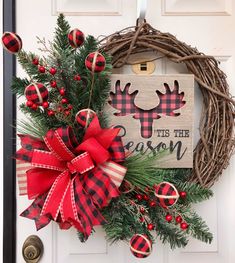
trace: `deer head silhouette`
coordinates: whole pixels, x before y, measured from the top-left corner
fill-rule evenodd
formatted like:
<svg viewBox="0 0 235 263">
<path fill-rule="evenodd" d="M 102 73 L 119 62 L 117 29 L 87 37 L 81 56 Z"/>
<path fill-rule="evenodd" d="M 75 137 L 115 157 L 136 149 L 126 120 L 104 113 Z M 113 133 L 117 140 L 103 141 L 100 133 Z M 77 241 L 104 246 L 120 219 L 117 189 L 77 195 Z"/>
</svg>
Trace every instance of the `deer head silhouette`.
<svg viewBox="0 0 235 263">
<path fill-rule="evenodd" d="M 120 84 L 120 80 L 117 80 L 115 86 L 115 91 L 110 93 L 110 99 L 109 104 L 114 108 L 120 111 L 113 114 L 117 116 L 133 115 L 133 119 L 139 119 L 141 126 L 141 136 L 144 138 L 151 138 L 153 131 L 153 120 L 158 119 L 164 116 L 178 117 L 181 113 L 175 113 L 174 111 L 184 106 L 186 102 L 183 100 L 184 96 L 184 92 L 179 93 L 179 85 L 177 80 L 174 81 L 174 87 L 172 91 L 167 83 L 164 83 L 165 93 L 161 93 L 158 89 L 156 92 L 159 98 L 159 104 L 155 107 L 149 110 L 145 110 L 135 105 L 135 99 L 138 93 L 138 89 L 131 93 L 129 91 L 131 83 L 126 84 L 122 91 Z"/>
</svg>

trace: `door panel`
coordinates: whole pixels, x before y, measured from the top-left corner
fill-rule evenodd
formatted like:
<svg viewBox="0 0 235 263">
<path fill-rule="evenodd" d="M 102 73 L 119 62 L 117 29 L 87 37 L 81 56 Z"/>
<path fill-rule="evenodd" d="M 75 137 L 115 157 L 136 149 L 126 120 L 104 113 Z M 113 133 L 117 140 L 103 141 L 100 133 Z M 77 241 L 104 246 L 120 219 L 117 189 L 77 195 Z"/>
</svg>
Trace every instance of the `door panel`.
<svg viewBox="0 0 235 263">
<path fill-rule="evenodd" d="M 214 55 L 221 63 L 221 68 L 228 74 L 228 81 L 231 86 L 231 93 L 235 95 L 235 78 L 234 74 L 235 64 L 235 16 L 234 12 L 235 2 L 231 0 L 204 1 L 186 0 L 164 0 L 160 1 L 149 0 L 147 10 L 147 20 L 156 28 L 162 31 L 170 32 L 175 35 L 181 40 L 193 46 L 197 46 L 199 50 L 210 55 Z M 51 39 L 56 20 L 56 14 L 62 11 L 66 14 L 72 28 L 79 27 L 86 35 L 91 34 L 96 36 L 109 34 L 128 26 L 135 24 L 136 16 L 136 1 L 112 0 L 102 0 L 98 1 L 92 0 L 80 1 L 70 0 L 43 0 L 39 1 L 17 0 L 17 31 L 22 38 L 26 50 L 37 51 L 36 36 Z M 152 254 L 143 262 L 152 263 L 189 263 L 231 263 L 235 261 L 234 241 L 235 217 L 235 207 L 229 203 L 234 199 L 233 190 L 235 186 L 235 179 L 233 175 L 235 168 L 234 157 L 229 167 L 224 173 L 222 178 L 213 188 L 215 196 L 210 200 L 194 207 L 206 220 L 214 235 L 214 242 L 209 245 L 192 240 L 186 249 L 172 251 L 166 246 L 157 241 Z M 17 263 L 23 262 L 21 251 L 22 245 L 27 236 L 35 233 L 40 236 L 44 244 L 45 251 L 41 263 L 65 263 L 84 262 L 121 263 L 140 262 L 130 254 L 128 244 L 117 244 L 109 246 L 105 240 L 103 231 L 99 228 L 86 244 L 81 244 L 76 235 L 76 231 L 62 231 L 52 224 L 36 233 L 33 221 L 17 216 L 18 233 L 17 244 Z M 188 72 L 183 65 L 176 65 L 166 60 L 156 60 L 156 69 L 154 74 L 178 73 Z M 198 130 L 201 100 L 200 90 L 195 90 L 196 105 L 195 112 L 195 144 L 199 137 Z M 18 197 L 18 214 L 30 204 L 26 197 Z M 118 72 L 132 73 L 130 66 L 126 66 Z M 22 69 L 18 66 L 17 75 L 24 76 Z M 18 118 L 22 118 L 22 114 L 18 114 Z"/>
</svg>

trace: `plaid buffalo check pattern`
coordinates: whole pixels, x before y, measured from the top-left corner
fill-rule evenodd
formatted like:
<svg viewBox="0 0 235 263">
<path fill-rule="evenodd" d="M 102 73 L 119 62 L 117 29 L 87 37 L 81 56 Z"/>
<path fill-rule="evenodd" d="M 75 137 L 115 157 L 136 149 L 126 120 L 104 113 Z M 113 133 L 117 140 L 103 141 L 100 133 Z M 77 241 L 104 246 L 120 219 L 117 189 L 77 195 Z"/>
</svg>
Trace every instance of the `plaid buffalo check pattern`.
<svg viewBox="0 0 235 263">
<path fill-rule="evenodd" d="M 171 206 L 175 203 L 178 198 L 178 194 L 174 186 L 169 183 L 165 182 L 167 183 L 162 183 L 155 188 L 155 194 L 157 198 L 158 203 L 163 207 L 165 208 Z"/>
<path fill-rule="evenodd" d="M 126 168 L 117 163 L 124 160 L 125 155 L 121 139 L 115 135 L 110 136 L 109 149 L 111 158 L 98 167 L 91 166 L 84 173 L 80 172 L 75 165 L 71 171 L 70 166 L 74 164 L 74 160 L 78 161 L 83 157 L 77 158 L 80 156 L 85 156 L 83 152 L 78 154 L 78 143 L 73 130 L 69 127 L 61 127 L 56 130 L 52 130 L 48 131 L 43 141 L 33 137 L 25 135 L 20 135 L 22 148 L 16 153 L 16 157 L 21 163 L 28 164 L 31 169 L 27 171 L 27 184 L 26 183 L 26 176 L 24 176 L 24 185 L 28 185 L 28 197 L 36 199 L 21 215 L 34 220 L 38 230 L 48 224 L 51 220 L 55 220 L 61 228 L 66 229 L 72 225 L 84 234 L 87 239 L 94 225 L 104 224 L 105 220 L 100 212 L 99 208 L 107 206 L 110 200 L 120 195 L 118 188 L 126 172 Z M 44 183 L 43 187 L 34 192 L 33 187 L 37 182 L 34 178 L 40 179 L 40 176 L 47 177 L 48 175 L 48 180 Z M 59 189 L 65 193 L 63 207 L 58 201 L 53 198 L 62 192 L 57 193 L 55 189 Z M 57 209 L 55 214 L 52 210 L 46 208 L 50 205 Z M 92 131 L 99 130 L 99 127 L 94 126 Z M 61 174 L 57 167 L 65 169 Z M 48 163 L 48 157 L 52 163 Z M 109 131 L 113 134 L 113 129 Z M 66 206 L 71 208 L 66 210 Z M 90 155 L 87 152 L 86 156 Z M 26 194 L 27 189 L 24 189 Z M 33 167 L 30 167 L 31 163 Z"/>
<path fill-rule="evenodd" d="M 16 34 L 11 32 L 5 32 L 2 37 L 2 43 L 5 49 L 12 53 L 16 53 L 20 51 L 22 47 L 22 41 L 20 37 Z"/>
<path fill-rule="evenodd" d="M 79 31 L 81 30 L 75 29 L 73 30 L 68 34 L 68 38 L 69 42 L 72 47 L 76 48 L 82 45 L 84 41 L 84 36 L 83 32 Z"/>
<path fill-rule="evenodd" d="M 36 104 L 41 104 L 45 101 L 47 101 L 48 97 L 48 91 L 46 87 L 41 83 L 35 83 L 27 86 L 25 90 L 25 95 L 28 101 L 31 101 Z"/>
<path fill-rule="evenodd" d="M 135 103 L 135 99 L 138 93 L 138 89 L 131 93 L 129 91 L 131 83 L 126 84 L 123 90 L 121 89 L 120 80 L 117 80 L 115 87 L 115 91 L 110 93 L 110 99 L 109 104 L 114 108 L 119 111 L 113 114 L 116 116 L 120 116 L 133 115 L 133 118 L 140 120 L 141 128 L 141 136 L 144 138 L 151 138 L 153 131 L 153 120 L 161 118 L 163 116 L 167 116 L 176 117 L 180 115 L 180 113 L 175 113 L 174 111 L 184 106 L 186 102 L 183 100 L 184 96 L 183 92 L 179 93 L 179 86 L 178 81 L 174 80 L 174 87 L 172 91 L 167 83 L 164 83 L 165 91 L 167 92 L 163 93 L 157 90 L 156 92 L 159 98 L 159 104 L 154 108 L 149 110 L 145 110 L 138 107 Z"/>
<path fill-rule="evenodd" d="M 138 258 L 144 258 L 148 256 L 151 253 L 152 247 L 151 241 L 145 235 L 135 234 L 137 235 L 133 236 L 130 242 L 130 248 L 132 253 Z"/>
</svg>

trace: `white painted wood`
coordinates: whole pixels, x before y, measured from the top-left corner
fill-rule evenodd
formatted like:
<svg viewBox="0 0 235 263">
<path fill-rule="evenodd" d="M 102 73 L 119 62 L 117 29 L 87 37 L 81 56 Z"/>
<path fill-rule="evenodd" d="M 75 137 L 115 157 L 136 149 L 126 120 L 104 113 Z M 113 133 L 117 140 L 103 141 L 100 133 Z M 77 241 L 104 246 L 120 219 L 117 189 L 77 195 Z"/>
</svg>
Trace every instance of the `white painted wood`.
<svg viewBox="0 0 235 263">
<path fill-rule="evenodd" d="M 50 0 L 52 3 L 52 13 L 53 15 L 57 15 L 62 12 L 66 15 L 79 16 L 113 16 L 122 15 L 122 4 L 123 0 L 100 0 L 97 4 L 97 1 L 95 0 L 80 1 L 74 0 Z"/>
<path fill-rule="evenodd" d="M 165 15 L 181 16 L 183 15 L 190 16 L 188 15 L 205 16 L 227 16 L 231 15 L 232 11 L 232 0 L 206 0 L 208 1 L 200 0 L 195 1 L 193 0 L 162 0 L 162 14 Z"/>
<path fill-rule="evenodd" d="M 200 51 L 217 57 L 221 62 L 221 67 L 227 74 L 231 89 L 231 93 L 235 95 L 235 78 L 234 74 L 235 64 L 235 1 L 229 0 L 209 0 L 205 1 L 199 0 L 164 0 L 160 1 L 148 0 L 146 18 L 154 27 L 162 31 L 170 32 L 186 43 L 196 46 Z M 28 0 L 17 0 L 17 32 L 21 35 L 25 50 L 37 51 L 36 35 L 51 40 L 56 20 L 55 12 L 63 12 L 70 15 L 68 19 L 72 27 L 79 27 L 86 35 L 91 34 L 97 36 L 111 33 L 135 23 L 136 17 L 136 1 L 110 0 L 102 0 L 98 1 L 90 0 L 83 1 L 51 0 L 32 1 Z M 199 263 L 235 263 L 235 243 L 234 239 L 235 223 L 235 206 L 233 205 L 235 181 L 233 174 L 235 170 L 235 162 L 233 158 L 230 166 L 225 172 L 222 179 L 214 186 L 215 194 L 214 198 L 195 207 L 207 221 L 214 234 L 214 241 L 210 246 L 193 240 L 185 250 L 178 249 L 172 252 L 168 247 L 162 245 L 158 240 L 151 256 L 142 261 L 148 263 Z M 17 244 L 17 263 L 23 263 L 21 248 L 26 236 L 37 233 L 43 240 L 45 251 L 41 263 L 71 263 L 75 262 L 98 263 L 121 263 L 140 262 L 131 255 L 128 244 L 123 244 L 108 246 L 105 240 L 103 231 L 97 230 L 95 236 L 91 238 L 87 244 L 82 244 L 77 240 L 75 231 L 59 231 L 56 225 L 51 225 L 36 233 L 33 221 L 17 216 L 18 233 Z M 186 67 L 180 65 L 176 65 L 164 59 L 155 60 L 155 74 L 168 74 L 187 73 Z M 196 89 L 195 94 L 196 105 L 195 110 L 195 143 L 199 137 L 198 127 L 200 112 L 200 92 Z M 18 197 L 18 214 L 31 203 L 24 197 Z M 131 66 L 125 66 L 116 72 L 132 74 Z M 17 75 L 25 76 L 24 72 L 18 66 Z M 2 181 L 0 181 L 0 192 L 1 194 Z M 3 76 L 0 70 L 0 79 Z M 2 128 L 0 134 L 2 139 Z M 2 101 L 0 97 L 0 106 Z M 0 216 L 0 225 L 2 219 Z"/>
</svg>

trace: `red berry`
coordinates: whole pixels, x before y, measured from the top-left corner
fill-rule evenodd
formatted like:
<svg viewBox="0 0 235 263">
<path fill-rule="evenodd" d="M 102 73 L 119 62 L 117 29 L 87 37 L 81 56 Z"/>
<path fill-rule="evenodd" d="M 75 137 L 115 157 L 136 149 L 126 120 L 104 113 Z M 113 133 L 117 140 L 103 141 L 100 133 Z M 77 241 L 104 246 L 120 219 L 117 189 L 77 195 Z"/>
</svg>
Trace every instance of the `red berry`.
<svg viewBox="0 0 235 263">
<path fill-rule="evenodd" d="M 62 87 L 59 91 L 60 95 L 63 96 L 65 95 L 65 89 L 63 88 Z"/>
<path fill-rule="evenodd" d="M 63 110 L 63 107 L 62 106 L 58 106 L 57 110 L 60 112 L 64 111 Z"/>
<path fill-rule="evenodd" d="M 141 201 L 143 197 L 142 196 L 141 194 L 137 194 L 136 197 L 137 200 L 140 201 Z"/>
<path fill-rule="evenodd" d="M 179 192 L 180 197 L 184 199 L 185 197 L 186 199 L 187 193 L 184 191 L 180 191 L 182 192 Z"/>
<path fill-rule="evenodd" d="M 147 229 L 151 231 L 152 230 L 154 230 L 154 225 L 151 223 L 150 222 L 147 226 Z"/>
<path fill-rule="evenodd" d="M 42 105 L 44 109 L 45 107 L 45 109 L 49 107 L 49 104 L 46 100 L 45 103 L 44 101 Z"/>
<path fill-rule="evenodd" d="M 149 196 L 146 194 L 144 194 L 143 197 L 144 200 L 147 201 L 149 200 Z"/>
<path fill-rule="evenodd" d="M 152 207 L 156 207 L 156 201 L 153 200 L 149 202 L 149 206 Z"/>
<path fill-rule="evenodd" d="M 140 217 L 140 219 L 139 219 L 142 224 L 145 220 L 144 219 L 144 217 Z"/>
<path fill-rule="evenodd" d="M 186 230 L 188 228 L 188 224 L 186 222 L 182 222 L 180 226 L 182 230 Z"/>
<path fill-rule="evenodd" d="M 72 113 L 68 110 L 65 110 L 64 114 L 67 116 L 68 116 Z"/>
<path fill-rule="evenodd" d="M 39 59 L 37 58 L 33 58 L 32 62 L 34 65 L 38 65 L 39 63 Z"/>
<path fill-rule="evenodd" d="M 56 68 L 52 68 L 54 67 L 50 68 L 49 72 L 51 73 L 49 74 L 55 75 L 57 71 Z"/>
<path fill-rule="evenodd" d="M 48 110 L 47 114 L 49 115 L 47 116 L 54 116 L 55 114 L 56 113 L 52 110 Z"/>
<path fill-rule="evenodd" d="M 50 83 L 50 86 L 54 88 L 58 87 L 57 86 L 57 82 L 54 80 L 53 79 Z"/>
<path fill-rule="evenodd" d="M 38 106 L 37 104 L 34 104 L 30 107 L 34 110 L 37 110 Z"/>
<path fill-rule="evenodd" d="M 81 79 L 80 75 L 75 75 L 74 78 L 74 80 L 78 81 L 82 80 Z"/>
<path fill-rule="evenodd" d="M 40 73 L 45 73 L 45 67 L 43 66 L 39 66 L 38 69 Z"/>
<path fill-rule="evenodd" d="M 139 211 L 143 214 L 145 213 L 145 211 L 144 207 L 140 207 Z"/>
<path fill-rule="evenodd" d="M 176 223 L 181 223 L 182 221 L 182 217 L 181 216 L 177 216 L 175 219 Z"/>
<path fill-rule="evenodd" d="M 33 102 L 31 101 L 27 101 L 26 104 L 27 107 L 32 107 L 33 106 Z"/>
<path fill-rule="evenodd" d="M 73 108 L 73 107 L 70 103 L 68 106 L 69 111 L 70 110 L 74 109 Z"/>
<path fill-rule="evenodd" d="M 68 102 L 67 98 L 62 98 L 61 103 L 63 104 L 67 104 Z"/>
<path fill-rule="evenodd" d="M 167 222 L 171 222 L 173 218 L 171 214 L 167 214 L 165 217 L 165 218 Z"/>
</svg>

